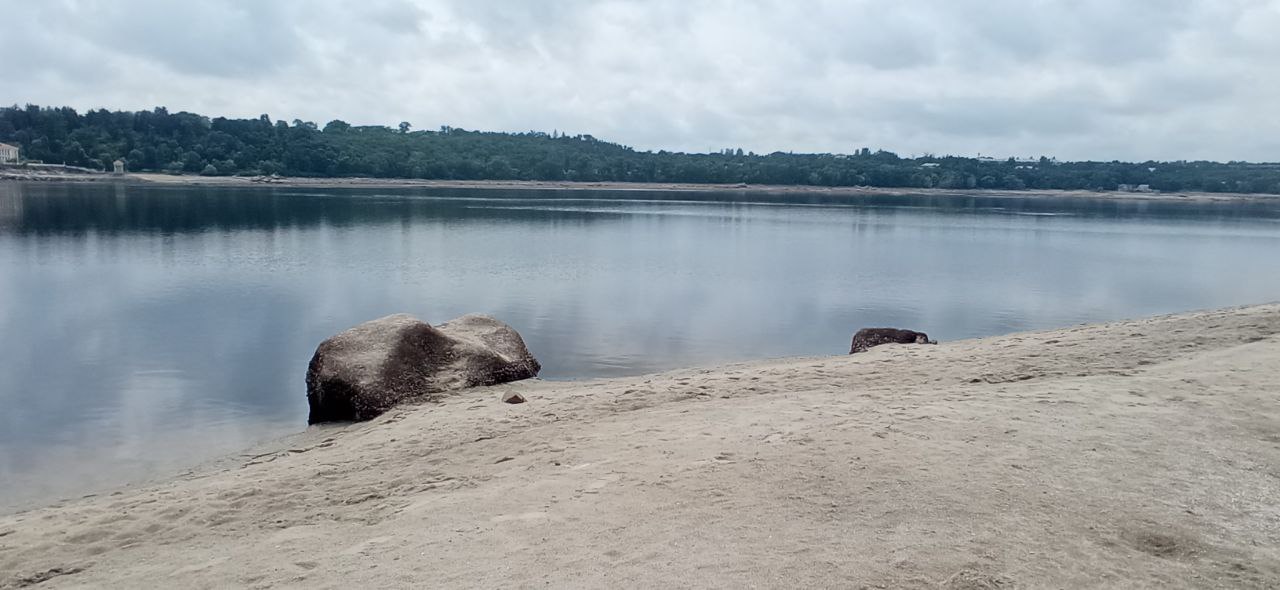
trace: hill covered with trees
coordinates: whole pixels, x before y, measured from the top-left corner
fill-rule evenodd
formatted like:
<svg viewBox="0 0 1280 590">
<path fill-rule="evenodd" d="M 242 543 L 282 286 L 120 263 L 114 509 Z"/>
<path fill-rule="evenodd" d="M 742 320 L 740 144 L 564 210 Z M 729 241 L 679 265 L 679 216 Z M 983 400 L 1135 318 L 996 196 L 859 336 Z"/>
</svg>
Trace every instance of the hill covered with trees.
<svg viewBox="0 0 1280 590">
<path fill-rule="evenodd" d="M 163 107 L 137 112 L 96 110 L 80 113 L 70 107 L 0 107 L 0 141 L 20 146 L 24 159 L 106 170 L 116 158 L 126 161 L 129 170 L 214 175 L 363 176 L 383 178 L 777 184 L 919 188 L 946 188 L 1132 190 L 1280 193 L 1280 164 L 1193 162 L 1060 162 L 1046 158 L 1026 160 L 953 157 L 902 158 L 890 152 L 860 148 L 849 154 L 746 153 L 736 148 L 714 153 L 647 152 L 581 135 L 479 132 L 447 127 L 429 131 L 414 131 L 407 122 L 394 127 L 354 126 L 335 119 L 321 127 L 309 121 L 272 121 L 266 114 L 254 119 L 213 118 L 186 112 L 171 113 Z"/>
</svg>

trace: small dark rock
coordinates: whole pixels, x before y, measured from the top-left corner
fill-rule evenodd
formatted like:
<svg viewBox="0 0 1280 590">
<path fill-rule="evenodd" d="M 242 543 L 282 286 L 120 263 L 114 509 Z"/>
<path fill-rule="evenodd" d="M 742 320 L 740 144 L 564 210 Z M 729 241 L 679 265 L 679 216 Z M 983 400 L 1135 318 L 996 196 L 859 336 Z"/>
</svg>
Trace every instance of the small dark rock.
<svg viewBox="0 0 1280 590">
<path fill-rule="evenodd" d="M 937 344 L 936 341 L 929 340 L 927 334 L 910 330 L 887 328 L 865 328 L 858 331 L 853 337 L 850 350 L 850 354 L 866 351 L 875 346 L 894 343 L 901 344 Z"/>
<path fill-rule="evenodd" d="M 508 392 L 503 395 L 502 400 L 504 403 L 511 404 L 521 404 L 527 401 L 524 396 L 517 392 Z"/>
</svg>

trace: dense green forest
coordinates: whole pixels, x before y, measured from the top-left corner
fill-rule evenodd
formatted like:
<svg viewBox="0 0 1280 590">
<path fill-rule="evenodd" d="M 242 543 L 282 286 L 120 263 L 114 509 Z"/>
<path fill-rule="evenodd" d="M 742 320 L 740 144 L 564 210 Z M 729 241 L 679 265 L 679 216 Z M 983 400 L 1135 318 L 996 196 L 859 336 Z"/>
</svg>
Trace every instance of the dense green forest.
<svg viewBox="0 0 1280 590">
<path fill-rule="evenodd" d="M 0 141 L 20 146 L 23 159 L 108 170 L 115 159 L 125 160 L 129 170 L 215 175 L 362 176 L 392 178 L 782 184 L 920 188 L 1077 189 L 1100 190 L 1135 189 L 1144 185 L 1153 190 L 1264 193 L 1280 193 L 1280 164 L 1193 162 L 1060 162 L 1046 158 L 1034 160 L 1003 160 L 951 157 L 902 158 L 891 152 L 858 148 L 849 154 L 745 153 L 738 148 L 710 154 L 639 151 L 587 135 L 563 135 L 555 132 L 493 133 L 442 127 L 438 130 L 416 131 L 406 122 L 395 127 L 353 126 L 335 119 L 321 127 L 309 121 L 272 121 L 266 114 L 254 119 L 211 118 L 186 112 L 171 113 L 161 106 L 150 111 L 122 112 L 15 106 L 0 108 Z"/>
</svg>

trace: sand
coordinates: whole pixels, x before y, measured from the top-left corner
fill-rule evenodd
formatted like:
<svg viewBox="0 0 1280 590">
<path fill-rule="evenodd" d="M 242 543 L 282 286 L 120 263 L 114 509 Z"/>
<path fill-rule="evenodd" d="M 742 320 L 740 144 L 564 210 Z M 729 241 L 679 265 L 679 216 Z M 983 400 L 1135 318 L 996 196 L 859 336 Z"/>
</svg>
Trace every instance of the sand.
<svg viewBox="0 0 1280 590">
<path fill-rule="evenodd" d="M 57 172 L 0 170 L 0 182 L 115 183 L 204 187 L 268 187 L 330 189 L 341 188 L 384 189 L 406 188 L 553 191 L 691 192 L 730 193 L 738 195 L 805 196 L 845 197 L 919 195 L 946 197 L 1107 199 L 1125 201 L 1200 202 L 1229 201 L 1279 201 L 1280 195 L 1251 193 L 1163 192 L 1131 192 L 1040 189 L 1009 190 L 1003 189 L 946 189 L 837 186 L 679 183 L 494 180 L 442 180 L 348 177 L 317 178 L 295 177 L 204 176 L 151 173 L 110 174 Z"/>
<path fill-rule="evenodd" d="M 527 382 L 467 391 L 440 403 L 399 408 L 370 423 L 318 429 L 169 481 L 0 517 L 0 587 L 79 588 L 635 587 L 1044 588 L 1276 588 L 1280 580 L 1280 305 L 1264 305 L 943 344 L 885 346 L 854 356 L 780 360 L 591 382 Z M 498 400 L 507 391 L 520 391 L 529 403 L 508 406 Z"/>
<path fill-rule="evenodd" d="M 1280 200 L 1280 195 L 1268 194 L 1181 192 L 1174 193 L 1028 189 L 1024 190 L 895 188 L 856 186 L 769 185 L 620 182 L 541 181 L 385 179 L 360 177 L 330 178 L 275 177 L 264 183 L 262 177 L 216 177 L 140 173 L 128 175 L 126 179 L 145 183 L 191 186 L 265 186 L 331 188 L 425 188 L 448 189 L 507 189 L 561 191 L 594 190 L 662 192 L 710 192 L 743 194 L 847 196 L 851 197 L 875 195 L 918 195 L 1007 198 L 1045 197 L 1103 199 L 1146 201 L 1185 201 L 1189 202 L 1259 200 Z"/>
</svg>

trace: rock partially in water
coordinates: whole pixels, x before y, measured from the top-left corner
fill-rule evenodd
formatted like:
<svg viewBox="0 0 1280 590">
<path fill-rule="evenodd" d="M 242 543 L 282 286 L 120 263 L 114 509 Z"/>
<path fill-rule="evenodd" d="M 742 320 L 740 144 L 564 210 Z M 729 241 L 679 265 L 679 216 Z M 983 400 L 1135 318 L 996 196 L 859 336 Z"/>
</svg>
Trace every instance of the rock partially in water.
<svg viewBox="0 0 1280 590">
<path fill-rule="evenodd" d="M 875 346 L 892 343 L 903 344 L 937 344 L 936 341 L 929 340 L 927 334 L 910 330 L 887 328 L 865 328 L 858 331 L 853 337 L 850 350 L 850 354 L 866 351 Z"/>
<path fill-rule="evenodd" d="M 476 386 L 491 385 L 535 377 L 542 368 L 513 328 L 493 318 L 480 315 L 468 315 L 434 327 L 406 314 L 397 314 L 364 323 L 329 338 L 319 345 L 309 365 L 306 380 L 310 411 L 309 423 L 370 420 L 397 404 L 412 399 L 431 399 L 434 394 Z"/>
</svg>

